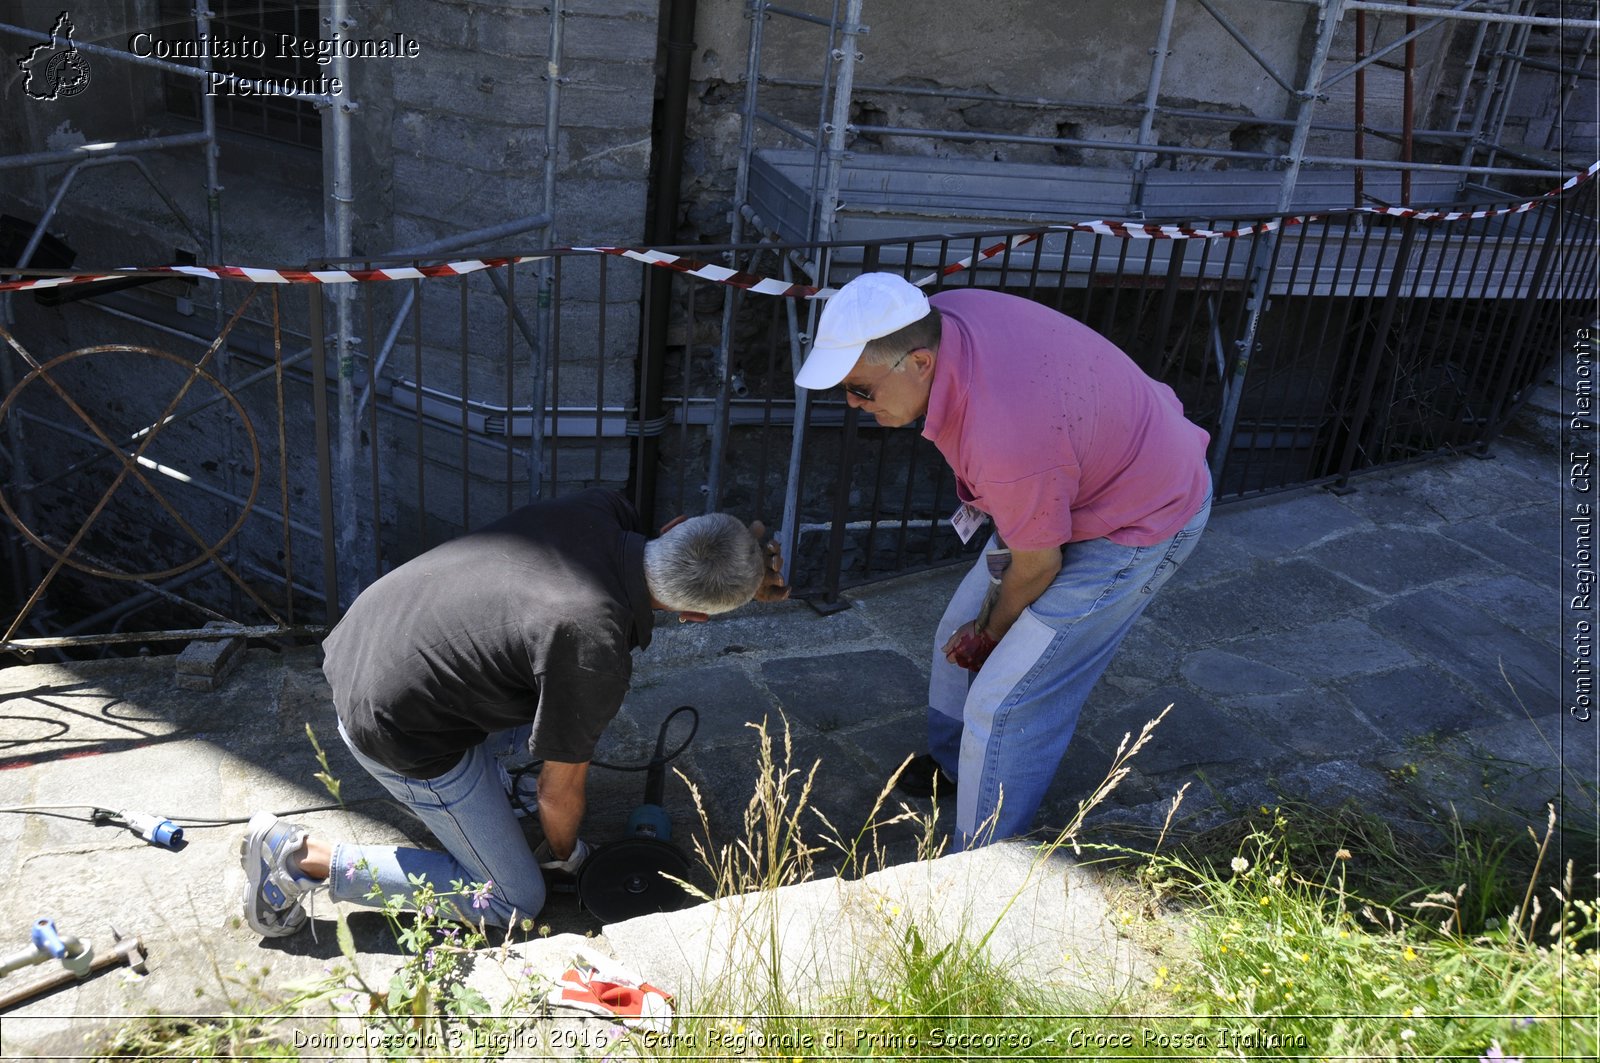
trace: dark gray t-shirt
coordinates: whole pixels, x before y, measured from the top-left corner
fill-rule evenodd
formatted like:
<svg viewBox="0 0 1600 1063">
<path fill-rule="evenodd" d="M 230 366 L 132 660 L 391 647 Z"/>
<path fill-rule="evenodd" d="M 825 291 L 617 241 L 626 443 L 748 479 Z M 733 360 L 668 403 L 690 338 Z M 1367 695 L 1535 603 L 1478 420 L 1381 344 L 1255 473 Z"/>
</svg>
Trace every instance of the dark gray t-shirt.
<svg viewBox="0 0 1600 1063">
<path fill-rule="evenodd" d="M 654 620 L 643 570 L 644 531 L 632 506 L 615 492 L 594 489 L 521 508 L 484 528 L 441 545 L 398 567 L 364 590 L 325 641 L 325 670 L 340 719 L 359 750 L 380 763 L 411 778 L 433 778 L 448 770 L 491 733 L 533 722 L 532 752 L 543 759 L 572 763 L 588 762 L 602 732 L 622 703 L 631 675 L 631 649 L 649 645 Z"/>
</svg>

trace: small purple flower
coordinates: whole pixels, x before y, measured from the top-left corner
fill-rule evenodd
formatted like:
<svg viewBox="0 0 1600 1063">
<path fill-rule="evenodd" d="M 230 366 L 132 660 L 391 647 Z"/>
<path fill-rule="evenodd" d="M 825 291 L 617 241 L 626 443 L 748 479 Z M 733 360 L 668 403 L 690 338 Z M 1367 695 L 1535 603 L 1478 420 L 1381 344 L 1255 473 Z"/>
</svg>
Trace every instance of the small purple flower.
<svg viewBox="0 0 1600 1063">
<path fill-rule="evenodd" d="M 493 887 L 493 883 L 491 879 L 476 889 L 469 889 L 467 893 L 474 909 L 484 909 L 488 907 L 490 902 L 489 898 Z"/>
<path fill-rule="evenodd" d="M 346 881 L 352 881 L 356 871 L 356 863 L 351 863 L 346 866 L 344 877 Z"/>
<path fill-rule="evenodd" d="M 432 970 L 437 962 L 436 950 L 432 949 L 428 949 L 424 954 L 424 964 L 426 970 Z"/>
<path fill-rule="evenodd" d="M 1539 1021 L 1536 1017 L 1521 1017 L 1514 1020 L 1513 1026 L 1519 1029 L 1525 1029 L 1534 1025 Z"/>
<path fill-rule="evenodd" d="M 1492 1041 L 1485 1055 L 1480 1057 L 1480 1063 L 1523 1063 L 1522 1058 L 1505 1055 L 1497 1041 Z"/>
</svg>

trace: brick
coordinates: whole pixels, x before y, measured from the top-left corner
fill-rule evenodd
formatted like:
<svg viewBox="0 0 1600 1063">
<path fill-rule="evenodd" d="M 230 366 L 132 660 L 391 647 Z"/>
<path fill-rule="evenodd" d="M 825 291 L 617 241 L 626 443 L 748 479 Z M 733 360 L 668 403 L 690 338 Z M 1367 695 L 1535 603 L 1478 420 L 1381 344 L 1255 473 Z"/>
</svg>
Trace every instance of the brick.
<svg viewBox="0 0 1600 1063">
<path fill-rule="evenodd" d="M 565 75 L 570 79 L 562 83 L 560 97 L 560 121 L 563 128 L 573 127 L 626 130 L 648 135 L 653 107 L 653 74 L 650 67 L 619 64 L 604 64 Z M 538 119 L 542 125 L 542 110 Z"/>
<path fill-rule="evenodd" d="M 503 175 L 478 173 L 468 167 L 409 156 L 396 156 L 394 160 L 394 193 L 397 211 L 445 222 L 456 231 L 484 228 L 532 213 L 535 205 L 542 202 L 542 177 L 534 174 Z"/>
<path fill-rule="evenodd" d="M 243 660 L 244 639 L 236 637 L 217 639 L 197 640 L 189 643 L 175 660 L 176 683 L 180 688 L 207 691 L 216 689 Z M 233 624 L 212 621 L 203 626 L 205 630 L 229 629 Z"/>
<path fill-rule="evenodd" d="M 544 154 L 543 125 L 499 125 L 461 116 L 432 114 L 408 109 L 398 114 L 393 124 L 392 146 L 396 153 L 457 164 L 467 163 L 480 172 L 502 174 L 526 172 L 532 168 L 543 166 Z"/>
<path fill-rule="evenodd" d="M 543 126 L 545 85 L 542 64 L 509 63 L 502 57 L 476 51 L 441 47 L 434 49 L 427 64 L 410 67 L 393 81 L 396 106 L 427 112 L 440 112 L 505 122 L 523 122 Z"/>
<path fill-rule="evenodd" d="M 635 18 L 656 21 L 660 8 L 659 0 L 568 0 L 564 5 L 565 10 L 574 16 L 597 16 L 613 18 Z"/>
<path fill-rule="evenodd" d="M 567 57 L 582 59 L 597 59 L 624 62 L 644 61 L 653 64 L 656 56 L 658 29 L 655 19 L 599 17 L 575 14 L 569 18 L 564 31 L 563 54 Z"/>
<path fill-rule="evenodd" d="M 425 58 L 432 49 L 429 45 L 440 44 L 469 49 L 473 46 L 473 9 L 456 3 L 440 2 L 436 0 L 397 0 L 392 23 L 397 30 L 417 39 L 422 55 L 418 58 Z"/>
<path fill-rule="evenodd" d="M 642 174 L 637 181 L 599 180 L 574 180 L 561 182 L 556 195 L 556 221 L 558 238 L 565 245 L 595 243 L 635 245 L 643 241 L 645 203 L 647 185 Z"/>
</svg>

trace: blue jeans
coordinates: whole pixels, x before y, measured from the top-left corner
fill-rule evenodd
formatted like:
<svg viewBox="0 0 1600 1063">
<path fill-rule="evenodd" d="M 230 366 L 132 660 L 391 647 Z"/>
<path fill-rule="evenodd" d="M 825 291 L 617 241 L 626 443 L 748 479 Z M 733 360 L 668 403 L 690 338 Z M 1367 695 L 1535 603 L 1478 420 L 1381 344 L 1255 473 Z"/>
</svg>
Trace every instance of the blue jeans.
<svg viewBox="0 0 1600 1063">
<path fill-rule="evenodd" d="M 376 763 L 354 747 L 341 724 L 339 733 L 359 763 L 394 797 L 408 807 L 446 848 L 444 852 L 398 847 L 337 843 L 330 864 L 330 893 L 335 900 L 380 907 L 382 899 L 370 895 L 374 885 L 386 896 L 416 897 L 411 876 L 420 876 L 433 886 L 444 916 L 503 927 L 536 915 L 543 906 L 546 892 L 542 873 L 526 841 L 496 767 L 496 757 L 514 756 L 526 750 L 528 728 L 499 732 L 464 754 L 459 764 L 433 779 L 412 779 Z M 451 895 L 454 881 L 468 887 L 489 885 L 467 895 Z"/>
<path fill-rule="evenodd" d="M 957 780 L 955 846 L 958 850 L 1027 832 L 1065 753 L 1086 699 L 1139 614 L 1196 545 L 1210 512 L 1210 496 L 1200 510 L 1171 540 L 1153 546 L 1131 547 L 1100 539 L 1070 543 L 1063 550 L 1063 566 L 1053 581 L 1011 628 L 976 675 L 947 661 L 939 649 L 957 627 L 976 617 L 990 581 L 981 558 L 956 591 L 935 633 L 928 712 L 930 751 L 946 773 Z"/>
</svg>

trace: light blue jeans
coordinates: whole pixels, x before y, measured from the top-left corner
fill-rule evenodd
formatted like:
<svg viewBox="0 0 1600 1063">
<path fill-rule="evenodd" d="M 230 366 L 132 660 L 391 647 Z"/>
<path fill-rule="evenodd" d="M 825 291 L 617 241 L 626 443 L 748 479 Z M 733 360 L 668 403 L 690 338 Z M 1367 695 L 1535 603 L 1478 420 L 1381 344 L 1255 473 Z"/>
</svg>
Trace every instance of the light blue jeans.
<svg viewBox="0 0 1600 1063">
<path fill-rule="evenodd" d="M 1122 546 L 1107 539 L 1074 542 L 1064 547 L 1062 568 L 1050 585 L 1014 624 L 976 675 L 946 660 L 940 648 L 954 630 L 977 615 L 990 581 L 981 557 L 957 589 L 935 633 L 930 681 L 928 718 L 930 751 L 946 773 L 957 780 L 955 848 L 962 849 L 1027 832 L 1064 755 L 1086 699 L 1136 618 L 1196 545 L 1210 512 L 1210 496 L 1195 517 L 1169 541 L 1149 547 Z"/>
<path fill-rule="evenodd" d="M 376 763 L 354 747 L 341 724 L 339 733 L 359 763 L 394 797 L 410 809 L 446 848 L 445 852 L 399 847 L 337 843 L 330 864 L 330 893 L 335 900 L 380 907 L 383 899 L 372 895 L 374 885 L 386 896 L 416 897 L 412 876 L 419 876 L 433 886 L 443 916 L 506 928 L 536 915 L 543 906 L 546 893 L 543 876 L 513 810 L 495 760 L 525 754 L 529 728 L 500 732 L 466 753 L 455 767 L 433 779 L 412 779 Z M 460 882 L 471 892 L 451 895 L 454 882 Z"/>
</svg>

